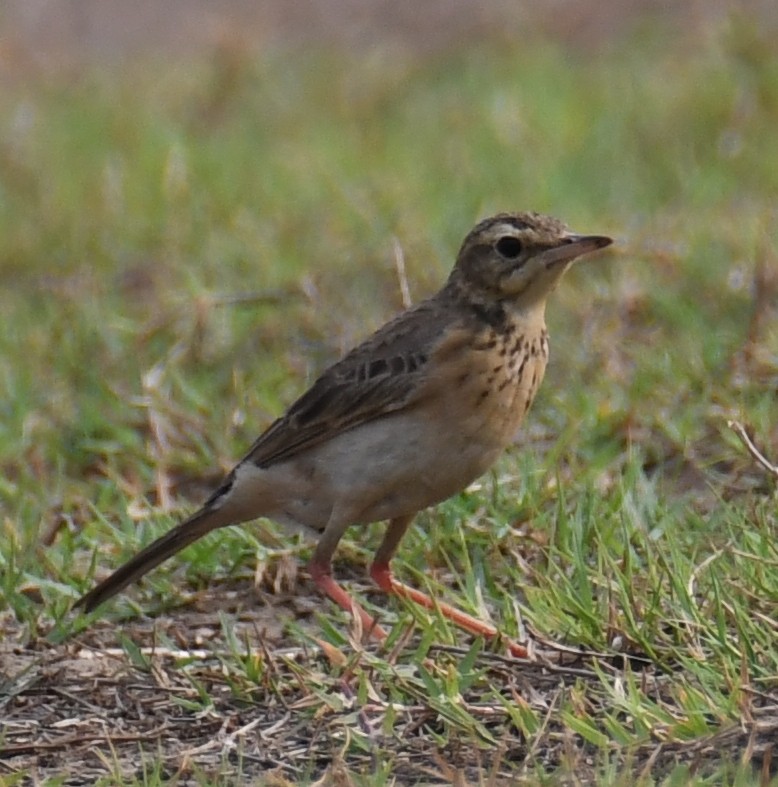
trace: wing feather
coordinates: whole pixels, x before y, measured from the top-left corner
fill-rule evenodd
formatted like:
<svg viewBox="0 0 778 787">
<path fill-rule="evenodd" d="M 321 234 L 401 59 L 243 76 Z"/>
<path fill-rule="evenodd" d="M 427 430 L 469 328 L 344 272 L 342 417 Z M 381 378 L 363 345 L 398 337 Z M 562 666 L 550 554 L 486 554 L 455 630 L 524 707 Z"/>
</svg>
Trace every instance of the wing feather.
<svg viewBox="0 0 778 787">
<path fill-rule="evenodd" d="M 400 315 L 325 371 L 299 399 L 257 439 L 244 459 L 262 467 L 286 460 L 351 428 L 413 405 L 424 396 L 424 382 L 428 375 L 428 361 L 452 318 L 452 313 L 442 305 L 429 300 Z"/>
</svg>

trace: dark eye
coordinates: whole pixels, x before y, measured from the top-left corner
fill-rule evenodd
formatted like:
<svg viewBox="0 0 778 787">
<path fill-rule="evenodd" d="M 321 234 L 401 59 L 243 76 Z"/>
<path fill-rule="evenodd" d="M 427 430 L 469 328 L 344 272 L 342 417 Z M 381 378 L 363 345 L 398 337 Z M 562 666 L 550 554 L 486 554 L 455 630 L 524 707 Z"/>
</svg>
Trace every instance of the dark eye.
<svg viewBox="0 0 778 787">
<path fill-rule="evenodd" d="M 510 259 L 515 259 L 522 253 L 522 244 L 520 240 L 511 236 L 506 236 L 499 239 L 495 245 L 495 247 L 498 253 L 505 258 Z"/>
</svg>

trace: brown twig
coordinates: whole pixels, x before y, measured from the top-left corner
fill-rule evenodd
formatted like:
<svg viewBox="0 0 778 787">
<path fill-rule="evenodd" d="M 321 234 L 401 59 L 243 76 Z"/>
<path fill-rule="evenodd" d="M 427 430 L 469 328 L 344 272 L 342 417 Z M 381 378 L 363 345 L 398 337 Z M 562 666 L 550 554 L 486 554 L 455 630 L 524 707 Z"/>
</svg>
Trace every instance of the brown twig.
<svg viewBox="0 0 778 787">
<path fill-rule="evenodd" d="M 737 435 L 753 459 L 766 471 L 778 479 L 778 467 L 770 462 L 759 450 L 755 445 L 744 426 L 739 422 L 735 420 L 728 420 L 727 424 Z"/>
<path fill-rule="evenodd" d="M 393 238 L 393 244 L 394 260 L 399 283 L 403 307 L 406 309 L 410 308 L 412 304 L 412 299 L 406 273 L 404 253 L 401 244 L 397 238 Z"/>
</svg>

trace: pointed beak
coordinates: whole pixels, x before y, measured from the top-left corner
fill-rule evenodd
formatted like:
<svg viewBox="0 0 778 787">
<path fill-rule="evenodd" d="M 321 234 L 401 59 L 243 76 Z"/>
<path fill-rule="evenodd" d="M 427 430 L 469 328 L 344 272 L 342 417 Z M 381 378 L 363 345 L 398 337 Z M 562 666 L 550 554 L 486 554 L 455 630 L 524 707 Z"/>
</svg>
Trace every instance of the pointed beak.
<svg viewBox="0 0 778 787">
<path fill-rule="evenodd" d="M 543 253 L 542 258 L 546 268 L 548 269 L 561 263 L 568 263 L 580 256 L 608 246 L 612 244 L 612 239 L 606 236 L 592 236 L 569 234 L 560 245 Z"/>
</svg>

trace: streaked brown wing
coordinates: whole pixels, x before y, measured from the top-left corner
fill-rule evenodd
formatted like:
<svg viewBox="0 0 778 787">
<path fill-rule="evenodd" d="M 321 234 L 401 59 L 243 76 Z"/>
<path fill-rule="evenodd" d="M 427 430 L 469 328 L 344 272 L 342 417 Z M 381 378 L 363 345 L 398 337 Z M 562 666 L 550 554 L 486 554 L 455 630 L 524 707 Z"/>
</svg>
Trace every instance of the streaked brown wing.
<svg viewBox="0 0 778 787">
<path fill-rule="evenodd" d="M 259 437 L 243 460 L 265 467 L 293 456 L 358 425 L 412 405 L 422 395 L 428 359 L 452 316 L 445 307 L 433 301 L 425 301 L 386 324 L 368 339 L 323 373 L 308 391 L 299 398 L 282 417 L 278 419 Z"/>
</svg>

